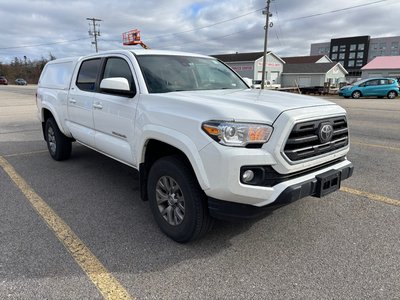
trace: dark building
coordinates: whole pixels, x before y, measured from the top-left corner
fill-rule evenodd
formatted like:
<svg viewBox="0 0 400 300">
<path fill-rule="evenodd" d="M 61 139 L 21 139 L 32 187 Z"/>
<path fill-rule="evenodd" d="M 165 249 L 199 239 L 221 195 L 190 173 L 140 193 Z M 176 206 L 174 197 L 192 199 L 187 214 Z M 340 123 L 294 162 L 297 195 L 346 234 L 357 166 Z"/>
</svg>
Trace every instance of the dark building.
<svg viewBox="0 0 400 300">
<path fill-rule="evenodd" d="M 330 57 L 332 61 L 338 62 L 342 64 L 346 69 L 349 73 L 350 77 L 361 77 L 361 68 L 368 63 L 368 55 L 370 40 L 370 36 L 358 36 L 356 37 L 352 37 L 332 39 L 330 45 Z"/>
</svg>

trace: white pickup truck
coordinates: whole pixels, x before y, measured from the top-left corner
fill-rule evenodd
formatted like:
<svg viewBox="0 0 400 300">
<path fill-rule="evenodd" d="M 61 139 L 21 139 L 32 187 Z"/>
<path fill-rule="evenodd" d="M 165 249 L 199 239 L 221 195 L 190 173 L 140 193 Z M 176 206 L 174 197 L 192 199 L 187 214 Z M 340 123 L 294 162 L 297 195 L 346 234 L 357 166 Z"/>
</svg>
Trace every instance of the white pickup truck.
<svg viewBox="0 0 400 300">
<path fill-rule="evenodd" d="M 307 196 L 321 197 L 340 188 L 341 182 L 352 175 L 354 165 L 345 158 L 349 148 L 349 132 L 345 110 L 336 104 L 316 98 L 274 91 L 253 90 L 233 71 L 217 59 L 197 54 L 150 50 L 118 50 L 76 58 L 57 59 L 48 63 L 41 74 L 37 92 L 38 113 L 50 155 L 57 161 L 71 157 L 72 142 L 76 141 L 138 170 L 140 176 L 141 198 L 149 201 L 154 218 L 162 231 L 175 241 L 186 242 L 200 237 L 211 228 L 214 218 L 248 218 Z"/>
</svg>

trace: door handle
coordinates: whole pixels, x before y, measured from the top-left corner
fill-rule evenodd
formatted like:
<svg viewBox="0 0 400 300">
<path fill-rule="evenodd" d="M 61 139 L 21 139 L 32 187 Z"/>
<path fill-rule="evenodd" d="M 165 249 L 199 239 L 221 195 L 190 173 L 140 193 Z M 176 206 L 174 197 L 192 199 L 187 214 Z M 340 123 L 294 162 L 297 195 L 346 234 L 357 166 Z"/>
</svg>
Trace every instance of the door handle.
<svg viewBox="0 0 400 300">
<path fill-rule="evenodd" d="M 76 102 L 76 100 L 71 98 L 69 100 L 70 103 L 75 104 Z"/>
<path fill-rule="evenodd" d="M 93 106 L 94 108 L 98 109 L 102 109 L 103 107 L 100 102 L 96 102 L 98 103 L 94 103 Z"/>
</svg>

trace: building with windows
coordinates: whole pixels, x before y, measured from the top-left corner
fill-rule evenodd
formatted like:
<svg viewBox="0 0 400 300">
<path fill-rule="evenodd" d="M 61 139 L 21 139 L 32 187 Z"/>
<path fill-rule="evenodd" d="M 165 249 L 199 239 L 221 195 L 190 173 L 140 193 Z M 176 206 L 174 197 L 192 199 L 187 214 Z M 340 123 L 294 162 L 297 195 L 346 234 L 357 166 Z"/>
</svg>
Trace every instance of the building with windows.
<svg viewBox="0 0 400 300">
<path fill-rule="evenodd" d="M 346 81 L 346 75 L 349 73 L 343 67 L 340 63 L 334 62 L 324 62 L 322 63 L 299 63 L 285 64 L 283 70 L 281 78 L 281 83 L 282 87 L 293 87 L 297 86 L 301 88 L 302 87 L 323 87 L 329 82 L 329 86 L 334 85 L 336 86 L 341 83 Z"/>
<path fill-rule="evenodd" d="M 211 55 L 216 58 L 217 58 L 225 63 L 234 70 L 241 76 L 255 80 L 262 80 L 263 56 L 264 52 L 253 52 L 251 53 L 239 53 L 229 54 Z M 275 84 L 280 84 L 280 77 L 283 70 L 283 66 L 285 62 L 278 56 L 272 52 L 268 52 L 266 58 L 266 73 L 265 80 Z"/>
<path fill-rule="evenodd" d="M 376 57 L 383 56 L 396 56 L 400 55 L 399 49 L 400 43 L 400 36 L 390 37 L 371 38 L 370 36 L 354 36 L 356 37 L 351 37 L 331 39 L 330 42 L 311 44 L 310 55 L 327 55 L 333 61 L 339 62 L 346 68 L 349 73 L 348 77 L 361 77 L 361 68 Z"/>
</svg>

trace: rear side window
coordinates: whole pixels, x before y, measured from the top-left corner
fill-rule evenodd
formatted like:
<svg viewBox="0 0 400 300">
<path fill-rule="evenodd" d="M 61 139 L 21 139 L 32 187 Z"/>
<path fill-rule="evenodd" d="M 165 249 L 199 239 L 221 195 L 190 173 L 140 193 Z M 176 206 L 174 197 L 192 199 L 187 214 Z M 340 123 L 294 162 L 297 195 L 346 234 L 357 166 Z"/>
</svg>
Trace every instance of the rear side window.
<svg viewBox="0 0 400 300">
<path fill-rule="evenodd" d="M 386 79 L 381 79 L 380 81 L 379 79 L 379 84 L 382 85 L 387 85 L 388 83 L 388 80 Z M 394 82 L 389 82 L 389 83 L 393 83 Z"/>
<path fill-rule="evenodd" d="M 69 86 L 74 64 L 72 61 L 56 63 L 53 62 L 46 65 L 45 69 L 44 69 L 39 81 L 39 85 L 42 87 L 51 88 L 63 89 L 67 89 Z"/>
<path fill-rule="evenodd" d="M 97 76 L 100 66 L 101 62 L 100 58 L 98 59 L 94 59 L 83 61 L 81 65 L 76 83 L 77 87 L 82 90 L 87 91 L 94 91 L 95 89 L 95 85 Z"/>
</svg>

